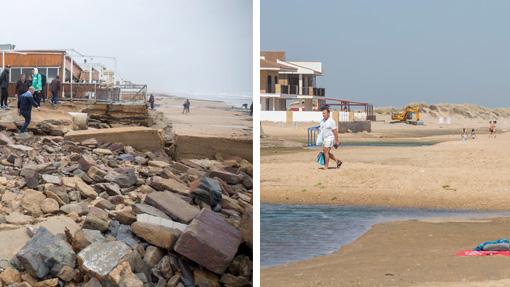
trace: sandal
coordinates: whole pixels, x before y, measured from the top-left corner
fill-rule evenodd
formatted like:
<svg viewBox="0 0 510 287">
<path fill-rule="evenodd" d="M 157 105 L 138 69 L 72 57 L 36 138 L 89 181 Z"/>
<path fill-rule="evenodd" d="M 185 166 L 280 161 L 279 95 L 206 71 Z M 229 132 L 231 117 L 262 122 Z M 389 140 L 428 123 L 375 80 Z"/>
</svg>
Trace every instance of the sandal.
<svg viewBox="0 0 510 287">
<path fill-rule="evenodd" d="M 337 160 L 337 168 L 340 168 L 343 162 L 341 160 Z"/>
</svg>

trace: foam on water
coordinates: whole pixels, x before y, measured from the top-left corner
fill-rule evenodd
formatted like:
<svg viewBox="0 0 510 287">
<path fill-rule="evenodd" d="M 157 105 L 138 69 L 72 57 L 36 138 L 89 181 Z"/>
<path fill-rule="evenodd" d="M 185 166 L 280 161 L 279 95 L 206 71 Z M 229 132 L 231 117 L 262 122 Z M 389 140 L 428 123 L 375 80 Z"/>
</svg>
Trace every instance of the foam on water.
<svg viewBox="0 0 510 287">
<path fill-rule="evenodd" d="M 263 204 L 261 208 L 261 266 L 265 267 L 275 265 L 284 264 L 289 262 L 302 260 L 321 255 L 325 255 L 338 250 L 342 246 L 356 239 L 364 233 L 374 224 L 390 221 L 442 217 L 479 218 L 501 216 L 509 216 L 510 213 L 469 211 L 413 209 L 403 209 L 368 207 L 340 206 L 325 206 L 279 205 Z"/>
</svg>

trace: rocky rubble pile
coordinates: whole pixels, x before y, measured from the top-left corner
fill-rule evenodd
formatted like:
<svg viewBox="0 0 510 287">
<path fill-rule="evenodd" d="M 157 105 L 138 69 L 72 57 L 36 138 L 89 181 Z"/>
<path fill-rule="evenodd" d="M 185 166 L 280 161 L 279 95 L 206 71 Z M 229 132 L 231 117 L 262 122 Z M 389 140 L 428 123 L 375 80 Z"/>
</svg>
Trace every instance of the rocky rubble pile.
<svg viewBox="0 0 510 287">
<path fill-rule="evenodd" d="M 0 190 L 1 196 L 0 217 L 0 234 L 5 230 L 24 228 L 30 237 L 9 261 L 0 261 L 0 286 L 159 286 L 252 286 L 252 165 L 244 159 L 217 160 L 189 160 L 173 161 L 164 153 L 141 152 L 118 143 L 101 144 L 94 139 L 88 139 L 80 143 L 64 141 L 62 136 L 22 137 L 0 132 Z M 76 231 L 66 230 L 64 234 L 54 234 L 39 223 L 63 216 L 76 222 Z"/>
</svg>

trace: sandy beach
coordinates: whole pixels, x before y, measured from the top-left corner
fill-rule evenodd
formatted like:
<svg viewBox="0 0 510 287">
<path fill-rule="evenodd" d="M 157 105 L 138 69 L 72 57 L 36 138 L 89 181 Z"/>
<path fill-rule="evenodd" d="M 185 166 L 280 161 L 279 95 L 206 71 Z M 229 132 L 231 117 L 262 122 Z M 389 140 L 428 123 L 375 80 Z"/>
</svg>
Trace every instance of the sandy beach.
<svg viewBox="0 0 510 287">
<path fill-rule="evenodd" d="M 434 286 L 454 287 L 459 286 L 509 286 L 510 271 L 507 267 L 509 258 L 496 256 L 488 257 L 458 257 L 454 254 L 460 250 L 473 248 L 480 242 L 510 235 L 510 219 L 504 218 L 478 220 L 438 220 L 394 222 L 376 225 L 356 241 L 343 247 L 333 254 L 282 266 L 261 269 L 261 286 L 413 286 L 417 287 Z"/>
<path fill-rule="evenodd" d="M 298 204 L 322 204 L 341 205 L 506 211 L 510 205 L 510 152 L 507 147 L 510 143 L 510 133 L 505 132 L 510 127 L 507 121 L 498 119 L 499 134 L 496 139 L 489 138 L 487 131 L 489 119 L 474 113 L 470 116 L 453 114 L 451 125 L 440 124 L 435 116 L 424 114 L 425 126 L 389 124 L 389 115 L 378 114 L 379 122 L 372 122 L 372 133 L 340 134 L 341 142 L 360 145 L 346 145 L 334 151 L 344 162 L 340 169 L 320 170 L 315 158 L 320 149 L 305 149 L 307 127 L 314 123 L 285 125 L 272 123 L 263 123 L 261 167 L 261 203 Z M 455 252 L 464 249 L 471 249 L 481 242 L 510 236 L 510 217 L 486 220 L 450 219 L 431 221 L 402 221 L 377 224 L 358 239 L 330 255 L 317 257 L 303 261 L 262 269 L 261 282 L 263 286 L 440 286 L 446 287 L 467 286 L 510 286 L 510 272 L 506 267 L 507 257 L 456 257 Z M 463 142 L 460 135 L 461 128 L 476 129 L 478 138 Z M 366 146 L 370 142 L 398 142 L 401 146 Z M 412 146 L 421 143 L 429 145 Z"/>
<path fill-rule="evenodd" d="M 430 120 L 423 126 L 417 126 L 379 122 L 372 123 L 373 133 L 340 134 L 341 141 L 358 143 L 388 141 L 417 143 L 442 141 L 438 144 L 427 146 L 394 146 L 390 147 L 358 146 L 341 147 L 333 152 L 344 162 L 340 169 L 319 170 L 315 158 L 320 149 L 303 149 L 306 138 L 306 128 L 314 124 L 281 126 L 277 124 L 262 124 L 265 136 L 262 140 L 261 175 L 261 201 L 271 203 L 361 205 L 425 208 L 506 210 L 510 205 L 510 180 L 507 176 L 510 172 L 510 151 L 507 147 L 510 143 L 510 133 L 499 133 L 496 139 L 490 139 L 484 127 L 485 119 L 475 119 L 442 128 Z M 461 141 L 460 132 L 462 126 L 476 128 L 479 134 L 475 140 Z M 500 130 L 508 128 L 502 124 Z"/>
<path fill-rule="evenodd" d="M 249 114 L 249 110 L 244 110 L 239 108 L 235 108 L 223 102 L 190 99 L 191 105 L 190 114 L 182 114 L 184 98 L 169 96 L 155 95 L 156 110 L 164 113 L 166 117 L 172 122 L 175 133 L 179 135 L 193 135 L 235 138 L 252 138 L 252 118 Z"/>
</svg>

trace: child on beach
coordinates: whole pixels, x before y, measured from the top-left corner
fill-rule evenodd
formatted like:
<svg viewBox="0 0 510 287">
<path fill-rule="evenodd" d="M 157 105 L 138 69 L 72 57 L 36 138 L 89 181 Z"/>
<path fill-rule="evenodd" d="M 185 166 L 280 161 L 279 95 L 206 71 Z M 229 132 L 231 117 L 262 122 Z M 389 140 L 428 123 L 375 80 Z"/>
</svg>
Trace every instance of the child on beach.
<svg viewBox="0 0 510 287">
<path fill-rule="evenodd" d="M 471 132 L 471 138 L 474 140 L 476 137 L 475 133 L 475 129 L 472 129 Z"/>
<path fill-rule="evenodd" d="M 463 128 L 462 136 L 462 140 L 465 142 L 466 140 L 467 142 L 468 136 L 466 128 Z"/>
</svg>

